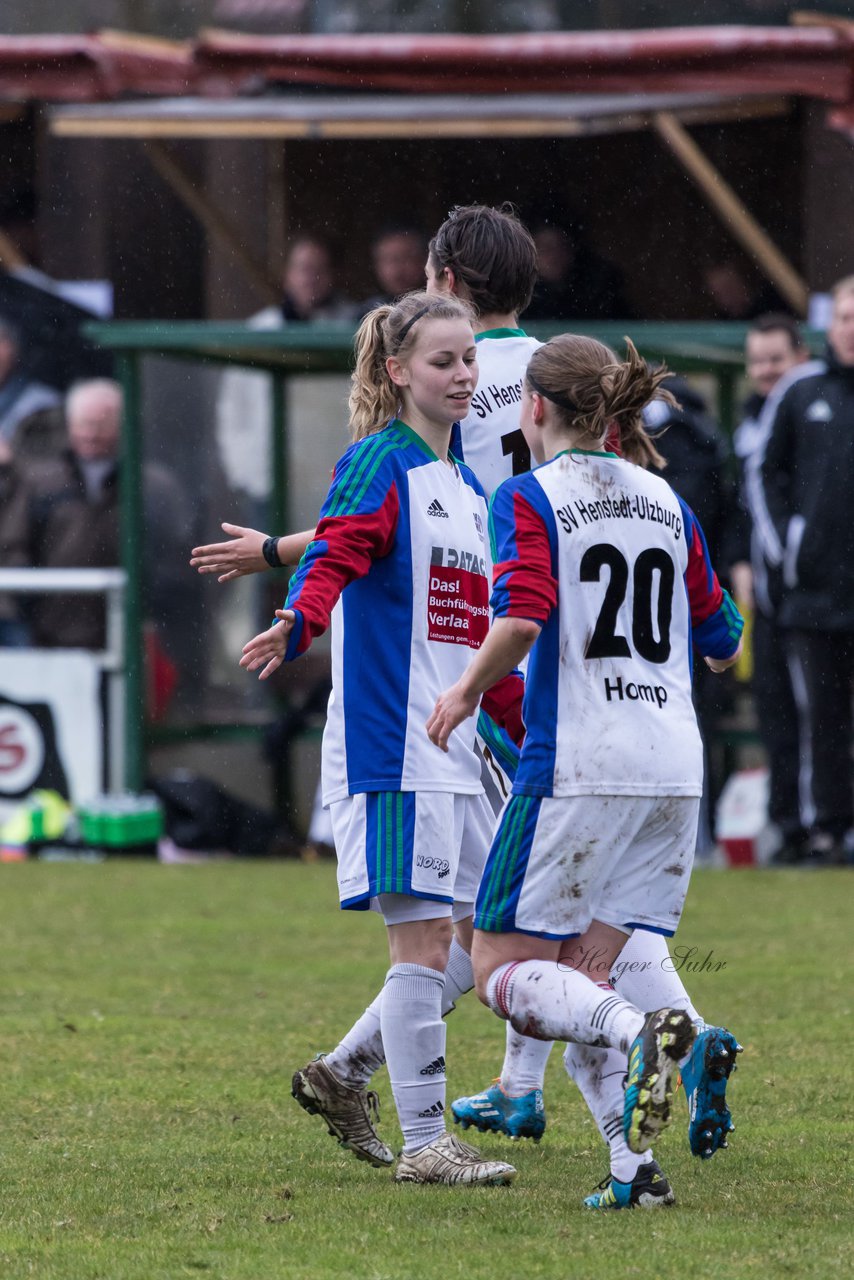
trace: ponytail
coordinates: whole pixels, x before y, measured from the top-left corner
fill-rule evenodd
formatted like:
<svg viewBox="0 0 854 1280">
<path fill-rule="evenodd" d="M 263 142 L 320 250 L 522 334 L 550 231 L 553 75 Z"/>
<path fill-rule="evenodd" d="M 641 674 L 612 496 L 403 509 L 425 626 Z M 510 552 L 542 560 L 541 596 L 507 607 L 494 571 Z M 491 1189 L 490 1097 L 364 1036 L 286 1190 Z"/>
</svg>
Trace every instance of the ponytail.
<svg viewBox="0 0 854 1280">
<path fill-rule="evenodd" d="M 627 459 L 639 465 L 664 468 L 665 462 L 643 427 L 642 410 L 654 397 L 675 403 L 671 393 L 659 388 L 668 371 L 664 365 L 653 368 L 642 359 L 630 339 L 626 338 L 627 358 L 621 362 L 611 349 L 594 339 L 579 335 L 565 334 L 554 338 L 536 351 L 529 362 L 526 376 L 529 386 L 551 402 L 559 422 L 579 438 L 587 438 L 594 447 L 601 448 L 614 424 L 619 428 L 622 452 Z"/>
</svg>

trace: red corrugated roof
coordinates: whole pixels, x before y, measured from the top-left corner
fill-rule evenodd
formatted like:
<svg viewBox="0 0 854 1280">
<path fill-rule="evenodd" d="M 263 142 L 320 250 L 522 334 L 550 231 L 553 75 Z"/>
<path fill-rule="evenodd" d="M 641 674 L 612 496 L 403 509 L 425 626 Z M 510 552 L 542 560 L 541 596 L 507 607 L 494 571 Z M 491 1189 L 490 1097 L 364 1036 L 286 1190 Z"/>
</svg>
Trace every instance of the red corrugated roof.
<svg viewBox="0 0 854 1280">
<path fill-rule="evenodd" d="M 178 44 L 113 33 L 84 36 L 0 37 L 0 99 L 82 102 L 145 94 L 229 96 L 270 86 L 301 85 L 424 93 L 608 93 L 689 92 L 798 94 L 832 101 L 845 112 L 854 110 L 854 23 L 800 28 L 704 27 L 641 31 L 527 34 L 498 36 L 305 36 L 265 37 L 204 30 L 193 43 Z"/>
<path fill-rule="evenodd" d="M 503 36 L 387 35 L 257 37 L 222 31 L 202 31 L 193 49 L 200 84 L 212 92 L 232 91 L 261 78 L 271 83 L 307 84 L 376 90 L 501 93 L 568 92 L 782 92 L 846 101 L 854 97 L 854 38 L 838 27 L 783 28 L 718 26 L 617 32 L 520 34 Z"/>
<path fill-rule="evenodd" d="M 0 36 L 0 100 L 82 102 L 107 100 L 129 95 L 160 94 L 179 95 L 193 90 L 195 74 L 190 46 L 106 32 L 99 35 L 85 36 L 54 35 L 31 37 Z"/>
</svg>

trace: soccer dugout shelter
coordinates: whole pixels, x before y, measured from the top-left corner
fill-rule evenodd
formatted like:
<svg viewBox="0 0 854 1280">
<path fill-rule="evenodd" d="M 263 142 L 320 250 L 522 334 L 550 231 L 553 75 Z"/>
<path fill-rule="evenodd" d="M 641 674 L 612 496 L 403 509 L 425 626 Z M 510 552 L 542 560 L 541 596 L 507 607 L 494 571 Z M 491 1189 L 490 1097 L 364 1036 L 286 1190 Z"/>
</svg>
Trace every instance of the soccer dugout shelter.
<svg viewBox="0 0 854 1280">
<path fill-rule="evenodd" d="M 730 233 L 799 315 L 807 314 L 807 282 L 689 133 L 693 124 L 733 124 L 787 115 L 798 96 L 831 105 L 830 124 L 850 136 L 854 124 L 854 24 L 816 16 L 793 28 L 732 27 L 508 36 L 257 37 L 207 30 L 182 47 L 109 32 L 96 37 L 98 66 L 112 69 L 110 84 L 94 78 L 89 101 L 52 108 L 49 128 L 56 138 L 132 139 L 202 227 L 208 242 L 236 264 L 260 301 L 278 297 L 277 268 L 287 223 L 287 143 L 299 139 L 321 149 L 326 141 L 521 139 L 585 138 L 641 130 L 655 134 Z M 286 381 L 296 373 L 343 373 L 349 369 L 352 331 L 295 325 L 263 333 L 230 323 L 113 323 L 91 325 L 92 336 L 114 351 L 127 402 L 123 553 L 126 570 L 127 785 L 136 789 L 144 776 L 146 749 L 168 729 L 146 726 L 139 554 L 143 533 L 141 488 L 141 368 L 144 360 L 166 358 L 263 370 L 272 376 L 273 416 L 271 525 L 279 532 L 288 528 Z M 717 382 L 717 413 L 725 426 L 733 426 L 736 386 L 743 364 L 744 325 L 731 324 L 614 322 L 607 324 L 576 321 L 528 327 L 541 338 L 572 326 L 618 346 L 627 331 L 647 358 L 664 360 L 677 372 L 712 374 Z M 269 224 L 279 223 L 278 250 L 265 258 L 246 242 L 233 215 L 181 162 L 172 140 L 252 140 L 277 145 L 277 181 L 268 192 Z M 122 77 L 136 76 L 131 92 L 159 66 L 163 96 L 122 100 Z M 182 726 L 181 733 L 211 736 L 236 732 L 241 726 L 211 721 Z"/>
</svg>

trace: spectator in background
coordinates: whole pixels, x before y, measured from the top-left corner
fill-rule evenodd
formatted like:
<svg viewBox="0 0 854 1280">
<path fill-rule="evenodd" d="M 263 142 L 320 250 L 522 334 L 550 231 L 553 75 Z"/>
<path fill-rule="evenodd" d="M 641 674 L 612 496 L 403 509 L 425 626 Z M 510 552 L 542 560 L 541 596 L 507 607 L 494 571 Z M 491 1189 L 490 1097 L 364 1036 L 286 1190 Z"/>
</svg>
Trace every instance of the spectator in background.
<svg viewBox="0 0 854 1280">
<path fill-rule="evenodd" d="M 524 313 L 527 320 L 550 319 L 580 319 L 599 320 L 632 318 L 633 313 L 624 295 L 623 277 L 619 268 L 595 252 L 577 231 L 571 231 L 555 222 L 547 222 L 535 227 L 533 233 L 538 255 L 538 279 L 531 304 Z"/>
<path fill-rule="evenodd" d="M 247 494 L 253 504 L 246 521 L 262 528 L 267 524 L 264 504 L 270 492 L 271 379 L 267 374 L 231 368 L 222 375 L 216 407 L 216 438 L 224 475 L 231 488 Z M 272 330 L 294 322 L 355 321 L 356 306 L 341 296 L 335 288 L 333 259 L 329 246 L 319 238 L 306 233 L 293 241 L 288 252 L 282 279 L 283 295 L 281 304 L 262 309 L 246 322 L 251 329 Z"/>
<path fill-rule="evenodd" d="M 355 305 L 342 296 L 336 288 L 334 263 L 330 247 L 323 239 L 307 233 L 293 241 L 287 254 L 283 276 L 283 295 L 278 323 L 294 322 L 345 321 L 355 319 Z"/>
<path fill-rule="evenodd" d="M 21 362 L 21 342 L 18 329 L 10 322 L 0 317 L 0 438 L 9 443 L 14 442 L 16 454 L 51 453 L 61 430 L 61 394 L 53 388 L 30 378 Z"/>
<path fill-rule="evenodd" d="M 359 319 L 382 304 L 392 304 L 403 294 L 424 287 L 425 265 L 428 244 L 426 235 L 414 226 L 401 224 L 397 225 L 392 224 L 381 229 L 373 239 L 371 247 L 371 258 L 378 291 L 359 305 Z"/>
<path fill-rule="evenodd" d="M 720 320 L 747 321 L 769 312 L 788 312 L 789 308 L 785 300 L 768 280 L 758 280 L 734 260 L 726 259 L 706 266 L 703 272 L 703 285 L 711 306 L 711 318 Z"/>
<path fill-rule="evenodd" d="M 752 616 L 753 671 L 751 681 L 760 735 L 767 754 L 769 773 L 769 817 L 780 833 L 781 844 L 773 860 L 781 865 L 799 862 L 804 855 L 806 836 L 800 811 L 809 812 L 810 796 L 801 797 L 802 782 L 800 766 L 798 716 L 785 649 L 785 634 L 776 621 L 780 598 L 779 572 L 769 571 L 743 498 L 728 535 L 726 553 L 736 602 L 744 616 Z M 745 349 L 747 375 L 753 389 L 743 407 L 743 418 L 734 435 L 733 445 L 742 473 L 760 443 L 760 416 L 771 392 L 783 376 L 807 360 L 809 354 L 796 320 L 782 313 L 769 313 L 756 319 L 747 334 Z"/>
<path fill-rule="evenodd" d="M 725 438 L 699 392 L 683 378 L 671 375 L 660 385 L 675 396 L 678 404 L 674 407 L 661 400 L 653 400 L 643 411 L 644 424 L 657 449 L 667 463 L 662 475 L 695 513 L 705 534 L 712 562 L 720 563 L 725 534 L 734 506 L 734 497 L 729 478 L 729 449 Z M 697 663 L 694 674 L 694 698 L 706 755 L 704 790 L 698 837 L 698 855 L 709 854 L 714 843 L 714 819 L 717 800 L 725 779 L 709 751 L 720 717 L 728 710 L 732 689 L 730 678 L 711 674 L 705 665 Z"/>
<path fill-rule="evenodd" d="M 801 751 L 809 771 L 815 812 L 805 857 L 818 864 L 849 861 L 852 849 L 852 681 L 854 677 L 854 523 L 851 518 L 851 496 L 854 491 L 854 275 L 835 285 L 826 356 L 821 360 L 803 364 L 781 379 L 770 394 L 762 416 L 760 441 L 748 465 L 748 492 L 757 534 L 769 565 L 782 571 L 782 593 L 778 624 L 788 629 L 790 665 L 801 721 Z"/>
<path fill-rule="evenodd" d="M 32 492 L 31 520 L 35 563 L 38 567 L 111 567 L 120 563 L 119 498 L 122 397 L 120 385 L 106 378 L 74 384 L 66 397 L 67 444 L 55 458 L 35 460 L 25 469 Z M 187 595 L 179 554 L 191 532 L 191 510 L 186 496 L 172 474 L 159 464 L 144 464 L 143 493 L 146 524 L 144 547 L 144 599 L 147 613 L 155 625 L 166 653 L 176 664 L 179 677 L 193 662 L 194 613 Z M 105 607 L 100 595 L 50 595 L 33 597 L 32 625 L 34 642 L 41 647 L 79 647 L 99 650 L 105 643 Z"/>
</svg>

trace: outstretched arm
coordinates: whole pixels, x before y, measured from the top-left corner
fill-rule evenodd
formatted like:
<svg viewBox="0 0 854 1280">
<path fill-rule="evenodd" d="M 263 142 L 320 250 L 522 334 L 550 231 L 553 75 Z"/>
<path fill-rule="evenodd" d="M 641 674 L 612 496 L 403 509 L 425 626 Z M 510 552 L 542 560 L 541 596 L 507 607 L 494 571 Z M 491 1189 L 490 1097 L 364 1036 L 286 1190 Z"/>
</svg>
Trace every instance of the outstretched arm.
<svg viewBox="0 0 854 1280">
<path fill-rule="evenodd" d="M 218 582 L 225 582 L 254 573 L 261 572 L 271 567 L 264 558 L 263 547 L 269 535 L 261 531 L 224 522 L 221 527 L 229 536 L 229 541 L 192 548 L 190 564 L 201 574 L 218 574 Z M 282 536 L 275 541 L 275 550 L 280 566 L 297 564 L 314 536 L 314 529 Z"/>
</svg>

